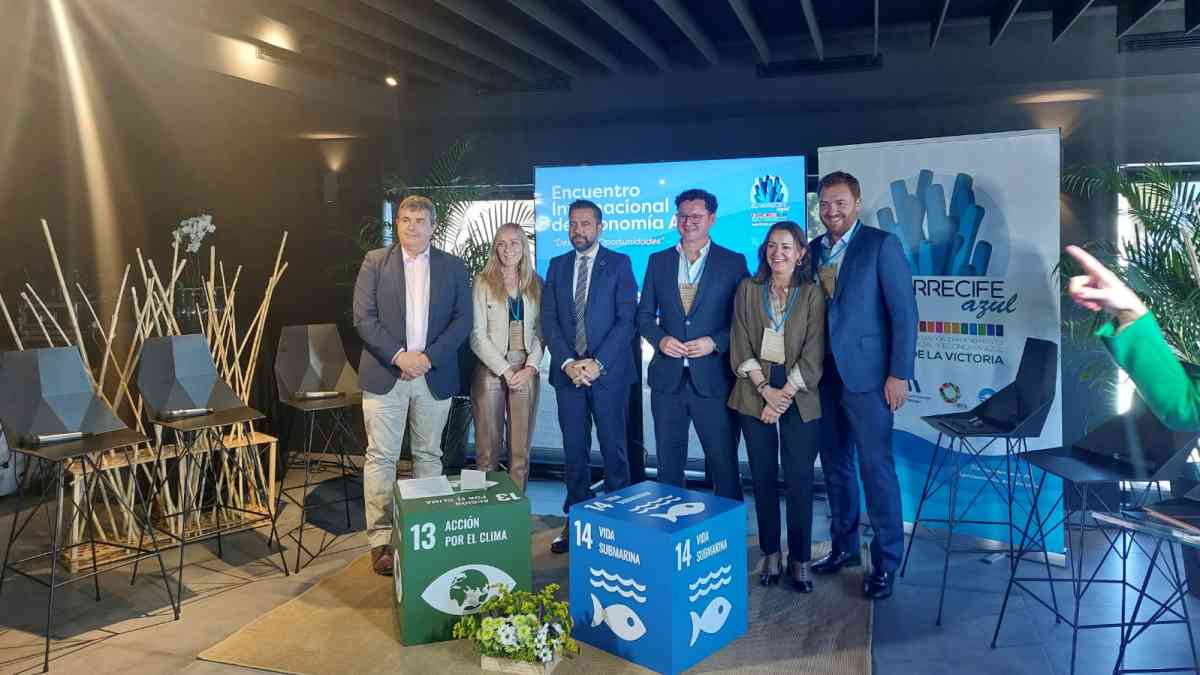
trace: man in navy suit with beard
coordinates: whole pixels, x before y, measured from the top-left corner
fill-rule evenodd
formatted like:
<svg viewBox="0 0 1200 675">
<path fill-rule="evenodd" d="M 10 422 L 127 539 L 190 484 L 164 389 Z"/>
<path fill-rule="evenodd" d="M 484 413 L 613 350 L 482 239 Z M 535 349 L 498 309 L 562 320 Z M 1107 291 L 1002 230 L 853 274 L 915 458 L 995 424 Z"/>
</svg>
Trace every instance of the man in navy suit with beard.
<svg viewBox="0 0 1200 675">
<path fill-rule="evenodd" d="M 831 512 L 832 552 L 812 565 L 813 572 L 826 575 L 860 563 L 859 542 L 860 511 L 859 476 L 862 481 L 869 516 L 875 535 L 871 544 L 872 574 L 864 580 L 863 594 L 872 599 L 884 599 L 892 594 L 895 573 L 903 555 L 903 528 L 900 491 L 893 455 L 892 440 L 894 414 L 907 400 L 908 382 L 914 376 L 918 313 L 910 270 L 898 237 L 860 222 L 861 188 L 856 178 L 846 172 L 833 172 L 819 182 L 820 217 L 828 232 L 810 243 L 811 268 L 827 297 L 827 351 L 820 385 L 822 418 L 820 454 Z"/>
<path fill-rule="evenodd" d="M 574 250 L 551 259 L 543 292 L 542 323 L 545 343 L 551 354 L 549 381 L 555 389 L 559 423 L 563 438 L 567 494 L 563 509 L 567 513 L 572 504 L 592 498 L 589 459 L 594 422 L 604 466 L 606 492 L 613 492 L 629 485 L 630 477 L 626 434 L 631 386 L 636 380 L 633 345 L 637 290 L 629 257 L 601 246 L 598 240 L 603 229 L 601 210 L 594 202 L 579 199 L 569 206 L 569 235 Z M 569 533 L 567 525 L 550 547 L 553 553 L 566 553 L 569 548 Z"/>
<path fill-rule="evenodd" d="M 729 363 L 730 334 L 735 293 L 741 280 L 749 275 L 745 256 L 715 244 L 710 237 L 718 205 L 714 194 L 692 188 L 676 196 L 676 225 L 681 239 L 676 246 L 650 255 L 636 317 L 641 335 L 656 349 L 648 371 L 660 482 L 684 488 L 689 424 L 694 425 L 706 458 L 706 464 L 716 495 L 741 501 L 742 493 L 737 455 L 737 427 L 727 402 L 735 377 Z"/>
</svg>

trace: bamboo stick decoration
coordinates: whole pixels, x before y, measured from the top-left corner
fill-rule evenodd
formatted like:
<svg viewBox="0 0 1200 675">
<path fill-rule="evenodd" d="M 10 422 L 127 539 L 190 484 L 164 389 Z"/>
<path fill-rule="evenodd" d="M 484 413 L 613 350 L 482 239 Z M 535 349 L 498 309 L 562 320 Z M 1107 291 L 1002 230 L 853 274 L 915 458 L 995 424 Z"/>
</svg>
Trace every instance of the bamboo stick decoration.
<svg viewBox="0 0 1200 675">
<path fill-rule="evenodd" d="M 104 400 L 114 407 L 114 412 L 119 406 L 119 398 L 122 392 L 120 384 L 128 378 L 127 370 L 121 366 L 113 352 L 115 344 L 115 337 L 119 316 L 126 290 L 125 282 L 130 271 L 131 266 L 127 265 L 122 283 L 114 309 L 108 331 L 105 330 L 92 304 L 81 286 L 77 285 L 95 324 L 97 329 L 103 337 L 105 350 L 100 373 L 97 380 L 99 393 Z M 118 378 L 118 387 L 113 399 L 109 400 L 104 393 L 105 378 L 110 360 Z M 127 388 L 123 392 L 130 397 L 131 410 L 134 404 Z"/>
<path fill-rule="evenodd" d="M 242 381 L 242 397 L 244 401 L 248 401 L 250 385 L 256 368 L 257 360 L 261 345 L 263 331 L 265 327 L 267 312 L 276 286 L 287 267 L 287 263 L 284 263 L 277 273 L 269 282 L 265 298 L 260 308 L 255 331 L 255 338 L 248 365 Z"/>
<path fill-rule="evenodd" d="M 153 284 L 152 288 L 159 294 L 160 298 L 159 304 L 162 308 L 164 317 L 164 323 L 173 331 L 171 335 L 180 335 L 182 333 L 171 309 L 171 303 L 166 294 L 165 288 L 156 270 L 153 260 L 148 260 L 147 263 Z M 182 262 L 186 265 L 186 259 Z"/>
<path fill-rule="evenodd" d="M 51 347 L 55 347 L 54 343 L 41 317 L 29 296 L 24 292 L 20 292 L 20 296 L 26 303 L 29 307 L 38 323 L 42 331 L 44 337 L 47 343 Z"/>
<path fill-rule="evenodd" d="M 214 304 L 215 292 L 215 284 L 217 264 L 216 257 L 216 249 L 215 245 L 210 245 L 209 252 L 208 288 L 207 292 L 208 298 L 208 314 L 210 326 L 215 321 L 216 311 Z M 223 264 L 221 268 L 223 271 Z"/>
<path fill-rule="evenodd" d="M 106 351 L 98 378 L 101 383 L 105 382 L 105 377 L 110 356 L 112 352 L 112 345 L 115 338 L 120 312 L 125 294 L 126 286 L 131 269 L 131 267 L 128 263 L 125 268 L 118 296 L 110 322 L 110 326 L 106 341 Z M 80 288 L 81 294 L 83 294 L 82 288 Z M 83 298 L 87 299 L 85 293 Z"/>
<path fill-rule="evenodd" d="M 24 349 L 20 336 L 10 314 L 8 307 L 4 300 L 2 295 L 0 295 L 0 309 L 2 311 L 8 327 L 10 331 L 17 349 L 23 351 Z"/>
<path fill-rule="evenodd" d="M 70 340 L 61 326 L 54 316 L 49 310 L 47 306 L 29 283 L 24 284 L 28 290 L 30 295 L 36 300 L 38 304 L 45 313 L 60 336 L 66 345 L 71 345 Z M 69 305 L 69 297 L 67 301 Z M 85 365 L 87 363 L 85 358 Z"/>
<path fill-rule="evenodd" d="M 104 359 L 104 366 L 107 366 L 107 362 L 111 348 L 111 342 L 108 337 L 91 302 L 87 297 L 81 286 L 77 283 L 78 288 L 96 328 L 105 338 L 107 347 Z M 111 406 L 111 402 L 105 394 L 102 379 L 97 382 L 97 393 L 103 401 Z"/>
<path fill-rule="evenodd" d="M 173 272 L 176 268 L 179 260 L 179 250 L 180 236 L 174 236 L 172 248 L 173 251 L 171 268 Z M 170 300 L 170 308 L 173 314 L 174 309 L 175 287 L 176 277 L 173 276 L 167 289 Z"/>
<path fill-rule="evenodd" d="M 138 431 L 144 431 L 141 421 L 141 398 L 135 403 L 129 389 L 129 380 L 132 373 L 133 360 L 140 354 L 141 347 L 148 332 L 147 324 L 149 309 L 149 303 L 140 306 L 136 286 L 130 286 L 135 313 L 135 333 L 128 350 L 123 368 L 120 373 L 120 380 L 114 406 L 115 411 L 119 413 L 122 398 L 123 393 L 129 401 Z"/>
<path fill-rule="evenodd" d="M 76 338 L 76 343 L 81 353 L 83 362 L 87 371 L 91 374 L 91 368 L 79 323 L 63 273 L 47 221 L 43 218 L 41 223 L 59 283 L 61 292 L 67 307 L 67 312 L 73 326 Z"/>
</svg>

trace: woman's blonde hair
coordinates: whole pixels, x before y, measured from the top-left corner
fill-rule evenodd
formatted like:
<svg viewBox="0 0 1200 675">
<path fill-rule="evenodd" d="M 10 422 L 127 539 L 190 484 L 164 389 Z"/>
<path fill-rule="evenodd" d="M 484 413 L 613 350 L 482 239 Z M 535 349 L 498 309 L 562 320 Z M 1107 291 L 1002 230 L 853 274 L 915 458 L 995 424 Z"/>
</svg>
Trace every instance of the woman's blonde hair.
<svg viewBox="0 0 1200 675">
<path fill-rule="evenodd" d="M 492 242 L 486 265 L 480 273 L 480 278 L 497 298 L 507 297 L 502 271 L 502 266 L 496 247 L 497 241 L 504 232 L 515 232 L 523 244 L 521 258 L 518 263 L 518 290 L 522 297 L 527 295 L 535 302 L 540 300 L 542 282 L 534 270 L 528 236 L 519 224 L 509 222 L 502 225 L 498 228 Z"/>
</svg>

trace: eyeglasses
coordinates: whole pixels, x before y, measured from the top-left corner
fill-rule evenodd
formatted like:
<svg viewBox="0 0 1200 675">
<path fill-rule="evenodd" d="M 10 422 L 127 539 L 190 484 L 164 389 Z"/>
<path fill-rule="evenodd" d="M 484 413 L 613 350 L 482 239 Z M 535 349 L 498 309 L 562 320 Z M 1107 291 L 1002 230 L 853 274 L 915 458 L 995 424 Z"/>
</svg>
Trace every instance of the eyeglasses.
<svg viewBox="0 0 1200 675">
<path fill-rule="evenodd" d="M 677 213 L 675 217 L 678 222 L 682 224 L 685 223 L 689 223 L 695 225 L 702 223 L 708 214 L 689 214 Z"/>
</svg>

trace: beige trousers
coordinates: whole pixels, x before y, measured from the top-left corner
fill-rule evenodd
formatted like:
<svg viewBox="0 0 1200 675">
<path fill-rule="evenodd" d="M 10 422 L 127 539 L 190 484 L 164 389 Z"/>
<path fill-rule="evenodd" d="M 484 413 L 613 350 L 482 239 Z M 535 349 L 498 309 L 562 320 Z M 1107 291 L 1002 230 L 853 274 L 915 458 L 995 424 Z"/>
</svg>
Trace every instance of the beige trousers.
<svg viewBox="0 0 1200 675">
<path fill-rule="evenodd" d="M 364 469 L 364 499 L 368 541 L 373 548 L 391 543 L 393 485 L 396 481 L 396 465 L 400 456 L 406 426 L 411 425 L 411 447 L 413 458 L 413 476 L 419 479 L 442 474 L 442 436 L 453 399 L 438 400 L 430 393 L 425 377 L 409 381 L 398 380 L 386 395 L 363 391 L 363 412 L 368 441 Z"/>
<path fill-rule="evenodd" d="M 525 491 L 529 470 L 529 454 L 538 402 L 540 379 L 536 374 L 517 390 L 510 389 L 503 379 L 494 375 L 486 366 L 479 364 L 475 371 L 471 390 L 475 428 L 475 440 L 477 465 L 480 470 L 496 470 L 506 440 L 510 451 L 509 474 L 519 489 Z M 508 364 L 521 367 L 527 358 L 527 352 L 514 350 L 507 353 Z"/>
</svg>

